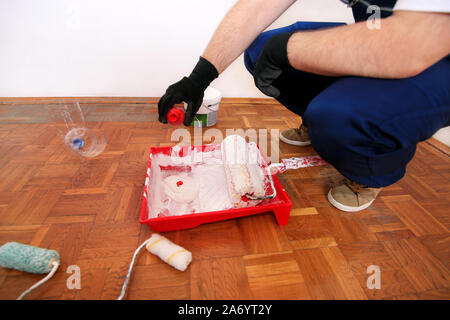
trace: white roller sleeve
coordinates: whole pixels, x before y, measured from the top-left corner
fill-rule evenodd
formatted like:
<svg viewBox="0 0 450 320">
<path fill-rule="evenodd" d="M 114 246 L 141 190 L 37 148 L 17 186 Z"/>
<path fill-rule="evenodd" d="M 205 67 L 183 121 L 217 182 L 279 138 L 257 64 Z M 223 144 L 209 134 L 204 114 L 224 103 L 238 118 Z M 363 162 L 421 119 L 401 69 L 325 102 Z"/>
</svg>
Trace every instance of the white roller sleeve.
<svg viewBox="0 0 450 320">
<path fill-rule="evenodd" d="M 153 234 L 146 244 L 146 249 L 153 254 L 158 256 L 162 260 L 178 270 L 182 271 L 186 270 L 186 269 L 192 260 L 192 254 L 185 249 L 173 243 L 166 238 L 158 234 Z"/>
<path fill-rule="evenodd" d="M 221 142 L 221 150 L 223 163 L 227 179 L 230 198 L 235 207 L 239 207 L 242 201 L 242 195 L 251 194 L 257 197 L 261 197 L 265 195 L 264 176 L 261 168 L 259 167 L 257 154 L 258 150 L 252 151 L 244 138 L 238 135 L 229 135 Z"/>
</svg>

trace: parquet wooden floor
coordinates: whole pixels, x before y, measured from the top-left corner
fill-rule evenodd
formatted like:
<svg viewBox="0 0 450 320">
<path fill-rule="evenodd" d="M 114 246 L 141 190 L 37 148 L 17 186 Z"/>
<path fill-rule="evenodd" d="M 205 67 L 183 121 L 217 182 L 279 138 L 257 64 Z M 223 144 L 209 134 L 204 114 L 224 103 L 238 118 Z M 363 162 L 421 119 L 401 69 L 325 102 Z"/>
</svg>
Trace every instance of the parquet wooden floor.
<svg viewBox="0 0 450 320">
<path fill-rule="evenodd" d="M 330 166 L 289 171 L 278 177 L 294 202 L 288 226 L 278 226 L 271 212 L 242 218 L 207 224 L 188 230 L 162 233 L 169 239 L 191 251 L 194 259 L 186 272 L 180 272 L 143 250 L 134 269 L 126 299 L 450 299 L 450 171 L 449 148 L 432 139 L 420 144 L 403 180 L 385 189 L 370 208 L 358 213 L 343 213 L 333 208 L 325 197 L 332 183 L 340 179 L 340 175 Z M 156 122 L 156 99 L 80 98 L 90 125 L 103 128 L 108 138 L 107 148 L 99 157 L 84 161 L 67 153 L 56 133 L 56 125 L 48 122 L 44 106 L 58 99 L 22 99 L 0 98 L 0 245 L 10 240 L 56 250 L 61 254 L 61 267 L 50 281 L 28 295 L 25 299 L 114 299 L 118 297 L 134 251 L 153 232 L 138 221 L 149 146 L 176 145 L 170 138 L 174 128 Z M 301 119 L 272 100 L 244 99 L 224 99 L 216 128 L 224 133 L 227 128 L 283 129 L 299 125 Z M 43 276 L 0 268 L 0 299 L 13 299 Z M 315 152 L 311 147 L 295 147 L 279 143 L 280 157 L 311 155 Z M 367 267 L 377 265 L 381 273 L 381 289 L 367 288 Z M 81 289 L 69 289 L 67 268 L 72 265 L 79 266 L 81 274 Z"/>
</svg>

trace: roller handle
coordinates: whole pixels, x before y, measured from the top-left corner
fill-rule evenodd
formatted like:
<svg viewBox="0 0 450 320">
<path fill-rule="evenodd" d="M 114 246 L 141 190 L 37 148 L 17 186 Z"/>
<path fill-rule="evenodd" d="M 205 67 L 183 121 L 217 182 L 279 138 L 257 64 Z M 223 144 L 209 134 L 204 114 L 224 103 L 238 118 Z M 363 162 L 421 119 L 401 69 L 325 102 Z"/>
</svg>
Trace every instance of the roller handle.
<svg viewBox="0 0 450 320">
<path fill-rule="evenodd" d="M 297 157 L 282 159 L 280 163 L 276 163 L 270 164 L 268 168 L 271 175 L 276 175 L 285 172 L 286 170 L 303 168 L 306 167 L 326 165 L 329 164 L 319 156 L 306 156 L 304 157 Z"/>
<path fill-rule="evenodd" d="M 185 114 L 184 110 L 180 107 L 177 107 L 175 106 L 168 111 L 167 118 L 168 123 L 174 126 L 176 126 L 180 125 L 184 122 L 185 118 Z"/>
<path fill-rule="evenodd" d="M 250 194 L 244 195 L 249 199 L 254 200 L 258 200 L 271 199 L 276 197 L 276 191 L 273 180 L 272 176 L 285 172 L 287 170 L 315 166 L 327 165 L 328 163 L 319 156 L 305 156 L 307 157 L 302 157 L 282 159 L 280 163 L 276 163 L 270 164 L 267 168 L 267 175 L 269 179 L 270 184 L 273 191 L 272 194 L 263 196 L 254 196 Z"/>
</svg>

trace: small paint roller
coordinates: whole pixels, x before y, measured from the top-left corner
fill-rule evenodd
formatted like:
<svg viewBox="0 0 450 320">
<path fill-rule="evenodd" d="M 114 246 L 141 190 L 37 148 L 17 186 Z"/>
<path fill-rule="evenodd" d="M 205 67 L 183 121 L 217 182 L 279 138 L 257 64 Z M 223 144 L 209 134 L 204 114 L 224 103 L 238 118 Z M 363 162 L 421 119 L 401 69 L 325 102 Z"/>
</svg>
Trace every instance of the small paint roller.
<svg viewBox="0 0 450 320">
<path fill-rule="evenodd" d="M 188 266 L 192 260 L 192 254 L 185 249 L 173 243 L 166 238 L 158 234 L 153 234 L 146 244 L 146 249 L 151 253 L 157 256 L 162 260 L 178 270 L 185 271 Z"/>
<path fill-rule="evenodd" d="M 14 269 L 30 273 L 39 274 L 48 274 L 43 279 L 35 284 L 20 295 L 16 300 L 21 300 L 27 294 L 47 281 L 53 276 L 60 264 L 60 257 L 57 251 L 40 248 L 15 242 L 9 242 L 0 247 L 0 266 L 11 269 Z"/>
<path fill-rule="evenodd" d="M 176 269 L 180 271 L 185 271 L 192 260 L 192 254 L 187 250 L 175 244 L 166 238 L 158 234 L 152 234 L 152 236 L 141 244 L 135 252 L 132 259 L 125 281 L 123 285 L 121 293 L 117 300 L 122 300 L 125 294 L 134 264 L 137 256 L 141 249 L 144 247 L 151 253 L 157 256 L 162 260 L 170 265 Z"/>
<path fill-rule="evenodd" d="M 243 196 L 253 200 L 261 200 L 275 198 L 276 192 L 273 181 L 272 176 L 290 169 L 297 169 L 312 166 L 326 165 L 327 163 L 319 156 L 311 156 L 294 158 L 282 159 L 280 163 L 274 163 L 267 166 L 263 165 L 259 158 L 259 153 L 253 153 L 249 151 L 248 145 L 244 138 L 238 135 L 229 135 L 221 142 L 221 150 L 223 163 L 227 179 L 228 188 L 231 200 L 235 204 L 239 203 Z M 272 191 L 270 195 L 266 195 L 267 190 L 269 190 L 268 185 Z M 267 175 L 268 179 L 264 179 Z"/>
</svg>

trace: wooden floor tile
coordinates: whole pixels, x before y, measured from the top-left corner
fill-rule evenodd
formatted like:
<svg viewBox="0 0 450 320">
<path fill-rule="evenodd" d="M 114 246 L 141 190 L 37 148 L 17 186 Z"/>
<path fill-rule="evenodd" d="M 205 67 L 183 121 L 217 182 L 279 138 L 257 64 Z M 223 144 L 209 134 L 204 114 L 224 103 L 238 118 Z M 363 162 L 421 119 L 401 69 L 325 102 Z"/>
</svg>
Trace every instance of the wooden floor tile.
<svg viewBox="0 0 450 320">
<path fill-rule="evenodd" d="M 255 299 L 309 299 L 310 297 L 304 282 L 303 274 L 301 273 L 293 251 L 263 254 L 256 254 L 244 256 L 245 268 L 250 288 Z"/>
<path fill-rule="evenodd" d="M 401 299 L 450 299 L 450 209 L 450 148 L 431 139 L 418 144 L 416 154 L 408 165 L 405 177 L 391 186 L 383 188 L 379 196 L 369 208 L 360 212 L 350 213 L 337 210 L 327 201 L 327 192 L 344 177 L 330 165 L 288 171 L 277 176 L 292 201 L 289 224 L 279 226 L 272 212 L 201 225 L 193 229 L 162 232 L 168 239 L 192 252 L 193 260 L 186 272 L 178 271 L 144 249 L 138 254 L 125 299 L 157 299 L 171 300 L 204 299 L 242 300 L 247 299 Z M 254 135 L 269 160 L 278 161 L 275 156 L 282 158 L 316 155 L 314 148 L 289 145 L 278 140 L 280 131 L 300 126 L 302 119 L 272 99 L 222 98 L 217 125 L 209 128 L 173 127 L 157 122 L 157 98 L 106 98 L 86 97 L 74 99 L 80 101 L 87 125 L 104 131 L 108 142 L 103 154 L 91 159 L 84 159 L 69 153 L 64 147 L 59 132 L 65 128 L 65 123 L 52 123 L 46 108 L 57 103 L 58 98 L 0 98 L 0 246 L 10 240 L 59 251 L 62 263 L 53 278 L 30 294 L 26 299 L 116 299 L 119 295 L 134 252 L 154 231 L 138 222 L 150 147 L 210 143 L 229 132 Z M 0 299 L 14 299 L 43 276 L 0 267 Z M 81 289 L 71 289 L 67 286 L 68 266 L 79 266 L 81 274 Z M 381 289 L 371 289 L 367 284 L 370 266 L 379 267 Z M 182 135 L 178 129 L 188 129 Z"/>
</svg>

